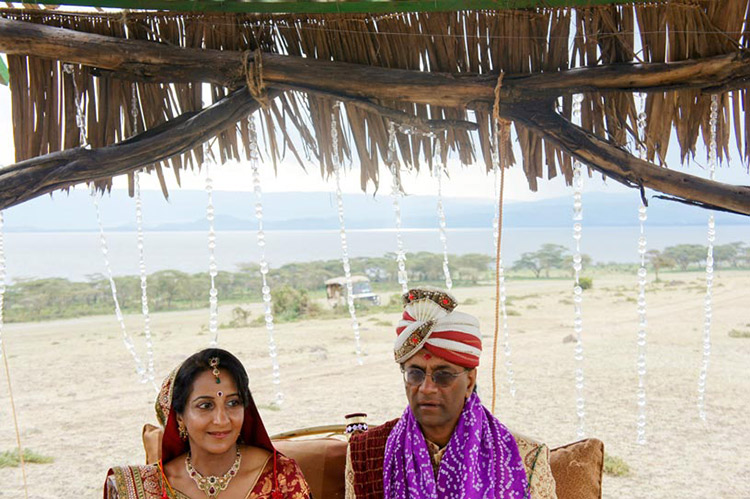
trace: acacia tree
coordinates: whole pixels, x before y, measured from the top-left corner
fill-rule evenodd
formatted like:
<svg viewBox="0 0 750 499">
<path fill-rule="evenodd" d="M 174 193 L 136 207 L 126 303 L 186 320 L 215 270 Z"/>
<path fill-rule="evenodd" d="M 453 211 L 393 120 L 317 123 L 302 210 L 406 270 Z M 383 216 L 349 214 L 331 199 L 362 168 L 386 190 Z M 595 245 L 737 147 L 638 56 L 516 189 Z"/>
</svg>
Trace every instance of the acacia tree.
<svg viewBox="0 0 750 499">
<path fill-rule="evenodd" d="M 572 265 L 574 264 L 572 255 L 567 255 L 563 260 L 562 267 L 569 269 L 572 278 L 575 276 L 575 270 Z M 581 264 L 582 268 L 586 268 L 592 265 L 593 260 L 590 255 L 586 254 L 581 254 Z"/>
<path fill-rule="evenodd" d="M 660 251 L 655 249 L 653 249 L 646 252 L 645 256 L 647 262 L 651 265 L 654 270 L 655 276 L 655 282 L 660 282 L 658 274 L 659 270 L 663 268 L 672 268 L 677 264 L 674 260 Z"/>
<path fill-rule="evenodd" d="M 704 246 L 697 244 L 682 244 L 665 248 L 663 255 L 672 259 L 683 272 L 693 263 L 699 263 L 706 258 L 707 250 Z"/>
<path fill-rule="evenodd" d="M 539 278 L 543 270 L 545 273 L 545 277 L 549 278 L 549 271 L 553 268 L 561 268 L 565 261 L 567 250 L 564 246 L 550 243 L 546 243 L 538 250 L 534 252 L 528 252 L 522 253 L 521 258 L 514 263 L 512 267 L 515 270 L 529 269 L 534 273 L 535 277 Z"/>
<path fill-rule="evenodd" d="M 716 246 L 713 248 L 713 256 L 715 263 L 719 264 L 723 263 L 730 267 L 734 268 L 738 267 L 743 255 L 748 250 L 744 242 L 735 242 Z"/>
</svg>

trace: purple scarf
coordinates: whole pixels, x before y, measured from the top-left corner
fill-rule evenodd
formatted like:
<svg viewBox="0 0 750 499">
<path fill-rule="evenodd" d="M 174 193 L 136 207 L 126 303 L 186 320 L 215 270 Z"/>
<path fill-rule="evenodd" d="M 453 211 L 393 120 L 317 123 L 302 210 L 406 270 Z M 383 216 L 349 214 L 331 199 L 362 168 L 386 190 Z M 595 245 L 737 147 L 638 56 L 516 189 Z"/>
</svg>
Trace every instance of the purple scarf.
<svg viewBox="0 0 750 499">
<path fill-rule="evenodd" d="M 512 435 L 480 402 L 475 392 L 466 402 L 435 477 L 425 439 L 410 407 L 405 410 L 401 418 L 392 430 L 386 443 L 384 461 L 384 499 L 459 499 L 480 498 L 484 499 L 527 498 L 527 478 L 517 445 Z"/>
</svg>

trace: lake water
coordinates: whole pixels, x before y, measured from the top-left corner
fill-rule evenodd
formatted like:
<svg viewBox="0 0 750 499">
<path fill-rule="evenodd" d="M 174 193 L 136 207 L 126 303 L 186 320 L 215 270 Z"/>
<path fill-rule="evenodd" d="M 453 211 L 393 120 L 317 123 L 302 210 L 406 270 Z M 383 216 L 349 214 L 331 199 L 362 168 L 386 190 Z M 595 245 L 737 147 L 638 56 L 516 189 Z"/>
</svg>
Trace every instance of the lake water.
<svg viewBox="0 0 750 499">
<path fill-rule="evenodd" d="M 97 232 L 23 233 L 4 234 L 7 274 L 10 281 L 20 278 L 62 277 L 72 280 L 85 280 L 86 276 L 106 272 Z M 146 267 L 148 272 L 171 269 L 192 273 L 205 271 L 208 266 L 207 234 L 203 232 L 145 232 Z M 272 267 L 292 262 L 337 259 L 342 256 L 338 230 L 323 231 L 266 231 L 266 256 Z M 637 262 L 638 227 L 583 227 L 582 250 L 598 262 Z M 503 234 L 503 259 L 507 267 L 519 258 L 521 253 L 538 249 L 543 243 L 554 243 L 573 248 L 572 228 L 507 228 Z M 217 232 L 216 260 L 220 270 L 235 271 L 239 263 L 259 261 L 259 251 L 254 230 Z M 115 275 L 138 275 L 138 260 L 135 232 L 111 232 L 106 234 L 112 270 Z M 390 230 L 352 230 L 347 232 L 350 256 L 381 256 L 396 249 L 396 232 Z M 677 244 L 706 244 L 706 226 L 647 227 L 648 249 L 658 249 Z M 449 252 L 454 254 L 481 253 L 494 255 L 492 231 L 488 229 L 454 229 L 447 231 Z M 427 251 L 438 253 L 442 251 L 437 230 L 425 229 L 403 230 L 404 247 L 408 252 Z M 750 242 L 750 228 L 746 226 L 718 226 L 716 244 L 724 244 L 736 241 Z"/>
</svg>

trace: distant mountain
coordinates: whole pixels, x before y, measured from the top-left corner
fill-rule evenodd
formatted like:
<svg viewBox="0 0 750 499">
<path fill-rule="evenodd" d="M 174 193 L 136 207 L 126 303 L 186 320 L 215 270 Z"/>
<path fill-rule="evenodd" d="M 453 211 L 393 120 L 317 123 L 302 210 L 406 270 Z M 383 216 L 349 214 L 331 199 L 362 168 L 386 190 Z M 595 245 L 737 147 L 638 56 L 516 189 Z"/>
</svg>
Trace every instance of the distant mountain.
<svg viewBox="0 0 750 499">
<path fill-rule="evenodd" d="M 58 193 L 53 197 L 39 198 L 5 211 L 5 230 L 19 232 L 65 231 L 98 231 L 93 204 L 87 191 L 73 189 L 70 194 Z M 293 193 L 267 193 L 263 195 L 264 228 L 268 230 L 334 230 L 339 228 L 336 197 L 330 192 Z M 153 231 L 202 231 L 207 229 L 205 191 L 173 191 L 167 201 L 157 191 L 143 191 L 144 228 Z M 505 227 L 568 227 L 572 222 L 572 196 L 537 201 L 506 203 L 503 220 Z M 637 226 L 638 193 L 634 190 L 632 194 L 583 193 L 584 224 L 591 226 Z M 394 228 L 394 215 L 390 196 L 375 197 L 363 194 L 344 194 L 345 224 L 350 229 Z M 225 231 L 258 229 L 255 214 L 255 198 L 251 193 L 218 191 L 213 193 L 216 229 Z M 448 228 L 480 228 L 491 227 L 495 209 L 494 202 L 488 199 L 446 198 L 443 201 Z M 709 211 L 651 197 L 648 219 L 649 226 L 705 225 Z M 135 231 L 134 202 L 124 190 L 105 195 L 100 204 L 103 223 L 109 231 Z M 435 196 L 408 196 L 402 199 L 402 223 L 405 228 L 432 228 L 437 227 L 436 202 Z M 750 226 L 750 217 L 715 212 L 716 224 Z"/>
</svg>

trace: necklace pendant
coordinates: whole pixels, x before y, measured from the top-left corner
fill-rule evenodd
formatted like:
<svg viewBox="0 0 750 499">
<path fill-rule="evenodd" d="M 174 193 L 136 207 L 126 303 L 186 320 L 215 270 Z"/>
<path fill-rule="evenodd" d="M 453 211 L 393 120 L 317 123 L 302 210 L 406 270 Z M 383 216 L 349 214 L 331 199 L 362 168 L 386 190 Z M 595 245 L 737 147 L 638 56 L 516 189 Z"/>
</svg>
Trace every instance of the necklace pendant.
<svg viewBox="0 0 750 499">
<path fill-rule="evenodd" d="M 198 489 L 205 493 L 209 499 L 215 499 L 219 493 L 225 490 L 228 486 L 232 478 L 238 473 L 241 462 L 241 453 L 238 446 L 236 449 L 236 457 L 230 469 L 221 477 L 212 475 L 205 477 L 193 467 L 190 453 L 186 456 L 185 465 L 188 475 L 195 483 Z"/>
</svg>

